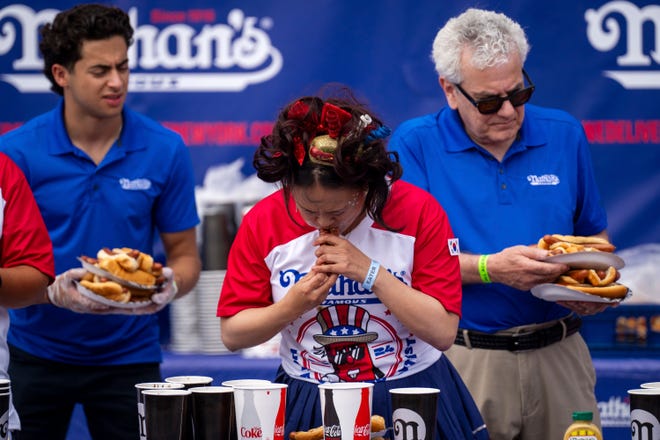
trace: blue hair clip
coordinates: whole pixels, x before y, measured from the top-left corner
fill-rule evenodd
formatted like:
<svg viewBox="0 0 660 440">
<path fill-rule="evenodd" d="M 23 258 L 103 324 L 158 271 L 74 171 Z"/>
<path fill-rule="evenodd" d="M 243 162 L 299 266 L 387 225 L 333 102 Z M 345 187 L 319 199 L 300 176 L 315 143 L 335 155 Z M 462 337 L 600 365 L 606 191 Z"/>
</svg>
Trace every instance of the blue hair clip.
<svg viewBox="0 0 660 440">
<path fill-rule="evenodd" d="M 365 137 L 365 142 L 372 142 L 378 139 L 386 138 L 387 137 L 391 134 L 391 130 L 389 127 L 385 126 L 380 126 L 379 128 L 372 130 L 366 138 Z"/>
</svg>

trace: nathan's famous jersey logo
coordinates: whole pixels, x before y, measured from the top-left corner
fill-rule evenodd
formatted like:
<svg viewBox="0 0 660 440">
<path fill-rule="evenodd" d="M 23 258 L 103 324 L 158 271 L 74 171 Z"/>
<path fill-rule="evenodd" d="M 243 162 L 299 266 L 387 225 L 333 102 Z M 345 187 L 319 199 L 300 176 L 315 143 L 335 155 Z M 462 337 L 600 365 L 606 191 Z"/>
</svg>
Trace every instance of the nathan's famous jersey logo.
<svg viewBox="0 0 660 440">
<path fill-rule="evenodd" d="M 267 17 L 261 18 L 246 16 L 241 9 L 233 9 L 227 14 L 227 24 L 216 23 L 216 10 L 209 9 L 178 12 L 155 9 L 149 14 L 152 24 L 139 24 L 137 7 L 127 10 L 134 30 L 134 42 L 129 49 L 129 66 L 132 71 L 128 88 L 133 92 L 240 92 L 250 85 L 269 81 L 282 70 L 283 60 L 280 51 L 273 46 L 268 31 L 273 27 L 273 20 Z M 54 9 L 34 10 L 24 4 L 14 4 L 0 8 L 0 57 L 16 55 L 8 71 L 0 72 L 0 80 L 10 84 L 22 93 L 50 93 L 50 84 L 41 71 L 44 65 L 38 50 L 39 28 L 46 23 L 51 22 L 59 11 Z M 197 27 L 181 22 L 186 20 Z"/>
<path fill-rule="evenodd" d="M 349 304 L 363 304 L 361 305 L 380 303 L 380 300 L 375 296 L 371 290 L 364 288 L 361 282 L 356 281 L 342 275 L 339 275 L 335 285 L 330 288 L 328 296 L 323 303 L 324 305 Z M 288 288 L 299 281 L 308 272 L 301 272 L 294 269 L 287 269 L 279 272 L 278 279 L 278 284 L 283 288 Z M 405 275 L 405 271 L 398 272 L 387 269 L 390 273 L 405 284 L 408 285 Z"/>
</svg>

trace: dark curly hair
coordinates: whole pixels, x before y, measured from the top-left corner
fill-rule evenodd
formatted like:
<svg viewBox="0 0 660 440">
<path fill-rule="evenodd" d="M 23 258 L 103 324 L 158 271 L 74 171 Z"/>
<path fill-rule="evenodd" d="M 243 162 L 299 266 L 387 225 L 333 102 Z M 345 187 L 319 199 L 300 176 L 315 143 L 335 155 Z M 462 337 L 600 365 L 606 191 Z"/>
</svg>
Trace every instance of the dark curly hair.
<svg viewBox="0 0 660 440">
<path fill-rule="evenodd" d="M 253 157 L 253 164 L 259 178 L 266 182 L 280 184 L 288 201 L 293 186 L 307 187 L 317 184 L 330 188 L 348 187 L 366 191 L 365 208 L 371 218 L 388 229 L 393 229 L 383 221 L 382 213 L 389 194 L 389 185 L 402 177 L 402 170 L 397 153 L 387 151 L 384 137 L 389 134 L 389 129 L 363 104 L 359 102 L 348 88 L 343 88 L 343 96 L 335 96 L 324 99 L 317 96 L 306 96 L 291 102 L 282 109 L 273 128 L 272 134 L 262 137 L 261 142 Z M 323 107 L 327 103 L 332 104 L 350 113 L 350 119 L 342 126 L 337 139 L 337 146 L 332 164 L 320 164 L 310 160 L 309 150 L 310 144 L 314 137 L 327 134 L 319 124 Z M 307 109 L 306 114 L 293 118 L 290 114 L 293 105 L 298 109 L 302 106 L 298 103 L 303 103 L 302 108 Z M 371 122 L 366 128 L 358 129 L 361 119 L 365 114 L 370 116 Z M 300 152 L 296 155 L 296 144 L 300 145 L 301 141 L 304 148 L 304 158 Z"/>
<path fill-rule="evenodd" d="M 39 48 L 44 59 L 44 73 L 51 83 L 51 90 L 60 95 L 64 94 L 63 90 L 54 79 L 52 72 L 52 65 L 57 64 L 64 66 L 67 70 L 71 70 L 76 62 L 81 59 L 81 50 L 83 42 L 87 40 L 102 40 L 117 36 L 123 37 L 128 47 L 132 44 L 133 30 L 128 15 L 122 10 L 118 8 L 99 4 L 81 4 L 57 14 L 53 22 L 42 27 L 40 31 L 41 37 Z"/>
</svg>

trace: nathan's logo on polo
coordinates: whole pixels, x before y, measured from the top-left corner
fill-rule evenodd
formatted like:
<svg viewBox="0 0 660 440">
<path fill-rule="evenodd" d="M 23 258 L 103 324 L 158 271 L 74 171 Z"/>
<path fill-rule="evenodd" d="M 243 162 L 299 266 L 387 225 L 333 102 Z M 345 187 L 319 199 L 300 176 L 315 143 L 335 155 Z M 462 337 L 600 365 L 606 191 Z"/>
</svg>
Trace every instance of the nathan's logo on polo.
<svg viewBox="0 0 660 440">
<path fill-rule="evenodd" d="M 539 175 L 541 176 L 533 175 L 528 175 L 527 180 L 532 186 L 557 185 L 560 183 L 559 177 L 553 174 Z"/>
<path fill-rule="evenodd" d="M 216 15 L 213 9 L 178 11 L 155 9 L 149 14 L 152 24 L 140 25 L 138 21 L 138 7 L 132 7 L 127 11 L 134 30 L 134 42 L 129 49 L 129 66 L 132 72 L 129 78 L 129 91 L 134 92 L 241 92 L 249 85 L 267 82 L 281 71 L 283 63 L 282 55 L 273 45 L 267 32 L 274 26 L 272 19 L 247 16 L 239 9 L 232 9 L 227 16 L 227 24 L 215 23 Z M 0 66 L 0 80 L 10 84 L 22 93 L 50 93 L 50 83 L 42 73 L 43 63 L 38 50 L 38 29 L 52 20 L 59 11 L 55 9 L 34 10 L 24 4 L 14 4 L 0 8 L 0 58 L 11 61 L 11 66 Z M 154 23 L 173 23 L 163 27 L 157 27 Z M 195 24 L 195 28 L 183 21 Z"/>
<path fill-rule="evenodd" d="M 147 190 L 151 188 L 151 181 L 147 179 L 142 178 L 138 179 L 133 179 L 133 180 L 125 178 L 121 178 L 119 181 L 121 188 L 125 190 Z"/>
<path fill-rule="evenodd" d="M 585 13 L 587 37 L 591 45 L 596 49 L 603 52 L 611 51 L 620 46 L 621 39 L 626 50 L 624 54 L 616 57 L 616 63 L 623 70 L 604 70 L 604 75 L 613 79 L 627 89 L 660 89 L 660 13 L 660 5 L 650 4 L 646 6 L 639 6 L 627 1 L 611 1 L 596 9 L 588 9 Z M 655 36 L 655 48 L 650 37 L 645 45 L 644 35 Z"/>
</svg>

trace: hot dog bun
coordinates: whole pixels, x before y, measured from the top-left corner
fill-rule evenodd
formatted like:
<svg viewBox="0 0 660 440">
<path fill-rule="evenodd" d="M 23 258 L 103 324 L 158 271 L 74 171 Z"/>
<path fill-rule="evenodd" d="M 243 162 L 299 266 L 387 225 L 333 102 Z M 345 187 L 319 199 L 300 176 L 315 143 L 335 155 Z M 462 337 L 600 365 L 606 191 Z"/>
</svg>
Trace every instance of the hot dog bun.
<svg viewBox="0 0 660 440">
<path fill-rule="evenodd" d="M 610 267 L 606 270 L 583 269 L 575 270 L 570 270 L 559 277 L 556 282 L 558 284 L 568 288 L 586 293 L 608 298 L 622 298 L 626 296 L 628 291 L 627 287 L 616 282 L 620 276 L 619 272 L 613 267 Z"/>
<path fill-rule="evenodd" d="M 136 268 L 135 270 L 131 271 L 126 269 L 126 267 L 119 262 L 123 259 L 109 258 L 105 258 L 98 261 L 98 267 L 124 280 L 147 286 L 155 285 L 156 278 L 153 274 Z"/>
<path fill-rule="evenodd" d="M 625 297 L 629 290 L 627 286 L 617 283 L 612 283 L 606 286 L 594 286 L 587 284 L 583 284 L 563 285 L 567 288 L 598 296 L 612 299 L 616 299 Z"/>
<path fill-rule="evenodd" d="M 289 440 L 322 440 L 324 437 L 324 430 L 322 426 L 305 431 L 294 431 L 289 434 Z M 373 433 L 382 431 L 386 429 L 385 424 L 385 420 L 383 416 L 377 415 L 371 415 L 371 432 Z"/>
<path fill-rule="evenodd" d="M 320 235 L 324 234 L 328 234 L 336 236 L 338 236 L 340 235 L 339 228 L 335 227 L 331 227 L 333 228 L 327 228 L 319 229 L 319 233 Z"/>
<path fill-rule="evenodd" d="M 559 249 L 553 254 L 562 253 L 566 253 L 586 251 L 592 251 L 613 252 L 617 248 L 607 240 L 600 237 L 588 236 L 579 236 L 555 234 L 545 234 L 538 242 L 538 247 L 542 249 L 552 250 Z"/>
<path fill-rule="evenodd" d="M 586 269 L 572 269 L 558 277 L 555 283 L 567 288 L 585 293 L 612 299 L 625 297 L 629 289 L 624 285 L 617 283 L 620 275 L 616 268 L 610 266 L 606 270 Z M 616 247 L 601 237 L 552 234 L 546 234 L 538 242 L 538 248 L 548 250 L 548 255 L 556 255 L 564 253 L 585 252 L 613 252 Z"/>
<path fill-rule="evenodd" d="M 80 284 L 85 288 L 108 299 L 122 303 L 128 303 L 131 299 L 131 294 L 128 289 L 113 281 L 92 281 L 85 279 L 81 279 Z"/>
</svg>

